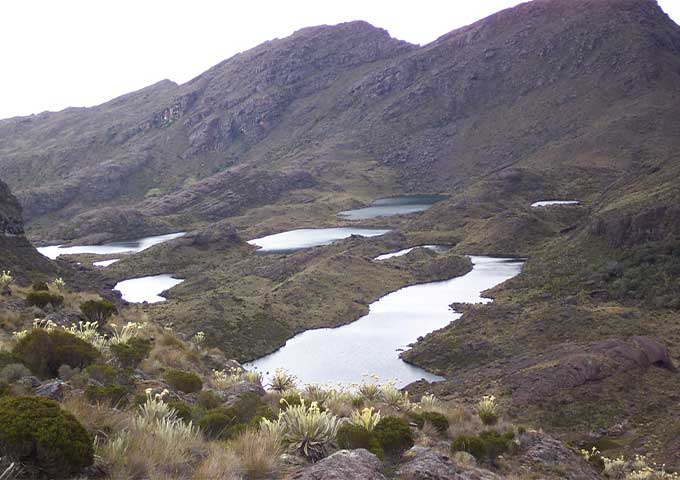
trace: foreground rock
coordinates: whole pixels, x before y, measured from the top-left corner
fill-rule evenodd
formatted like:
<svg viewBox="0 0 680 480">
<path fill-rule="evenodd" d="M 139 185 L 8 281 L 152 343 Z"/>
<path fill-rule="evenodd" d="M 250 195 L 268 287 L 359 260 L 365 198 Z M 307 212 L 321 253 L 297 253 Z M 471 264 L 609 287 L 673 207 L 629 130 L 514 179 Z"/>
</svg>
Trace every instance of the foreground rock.
<svg viewBox="0 0 680 480">
<path fill-rule="evenodd" d="M 476 468 L 472 466 L 465 466 L 456 464 L 447 456 L 439 453 L 432 449 L 420 446 L 416 446 L 407 451 L 404 457 L 407 461 L 397 472 L 397 477 L 412 480 L 500 480 L 501 477 L 489 471 Z"/>
<path fill-rule="evenodd" d="M 382 472 L 383 467 L 382 463 L 377 456 L 363 449 L 356 450 L 341 450 L 311 466 L 303 470 L 293 474 L 290 478 L 294 480 L 364 480 L 368 479 L 377 480 L 387 480 L 385 476 Z"/>
</svg>

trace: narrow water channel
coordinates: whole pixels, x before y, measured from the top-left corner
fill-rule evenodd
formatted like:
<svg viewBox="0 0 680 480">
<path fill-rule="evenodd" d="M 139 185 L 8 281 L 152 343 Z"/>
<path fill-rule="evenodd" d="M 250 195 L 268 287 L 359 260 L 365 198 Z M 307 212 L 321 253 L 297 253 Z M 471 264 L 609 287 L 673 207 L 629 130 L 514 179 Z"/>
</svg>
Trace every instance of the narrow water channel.
<svg viewBox="0 0 680 480">
<path fill-rule="evenodd" d="M 297 376 L 301 384 L 326 383 L 360 383 L 364 374 L 378 375 L 381 381 L 396 380 L 399 387 L 423 378 L 430 381 L 437 381 L 441 378 L 417 367 L 407 364 L 397 356 L 419 337 L 447 325 L 462 316 L 450 308 L 451 303 L 485 303 L 492 300 L 480 296 L 482 292 L 515 276 L 521 272 L 523 262 L 516 259 L 472 256 L 473 269 L 465 275 L 449 280 L 406 287 L 389 294 L 371 304 L 369 313 L 355 322 L 341 327 L 310 330 L 293 337 L 281 349 L 246 365 L 264 373 L 267 382 L 276 368 L 284 368 Z"/>
</svg>

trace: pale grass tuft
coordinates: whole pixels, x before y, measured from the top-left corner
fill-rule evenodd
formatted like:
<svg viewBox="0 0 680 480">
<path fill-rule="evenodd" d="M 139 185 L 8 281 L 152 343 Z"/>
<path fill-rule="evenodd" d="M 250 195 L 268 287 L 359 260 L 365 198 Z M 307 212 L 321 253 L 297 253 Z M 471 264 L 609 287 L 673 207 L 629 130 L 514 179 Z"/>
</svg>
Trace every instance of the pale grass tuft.
<svg viewBox="0 0 680 480">
<path fill-rule="evenodd" d="M 275 477 L 280 468 L 279 458 L 283 450 L 281 442 L 283 438 L 278 431 L 271 429 L 260 429 L 260 431 L 254 430 L 246 430 L 229 443 L 230 448 L 235 452 L 239 460 L 244 473 L 248 479 L 253 479 L 270 478 Z"/>
<path fill-rule="evenodd" d="M 197 469 L 192 478 L 194 480 L 240 480 L 244 478 L 241 473 L 243 469 L 236 453 L 232 450 L 217 442 L 212 442 L 209 447 L 209 452 L 207 456 Z"/>
</svg>

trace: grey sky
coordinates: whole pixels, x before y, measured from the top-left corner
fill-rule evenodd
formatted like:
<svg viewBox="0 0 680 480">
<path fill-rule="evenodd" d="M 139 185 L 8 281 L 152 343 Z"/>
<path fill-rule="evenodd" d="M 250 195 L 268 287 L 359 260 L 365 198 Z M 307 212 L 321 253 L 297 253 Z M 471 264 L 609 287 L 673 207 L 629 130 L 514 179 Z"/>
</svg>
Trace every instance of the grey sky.
<svg viewBox="0 0 680 480">
<path fill-rule="evenodd" d="M 0 44 L 2 48 L 2 70 L 0 74 L 0 118 L 62 109 L 69 106 L 91 106 L 167 78 L 182 84 L 220 61 L 269 39 L 285 37 L 301 27 L 361 19 L 388 30 L 393 37 L 419 44 L 425 44 L 452 30 L 522 2 L 518 0 L 362 0 L 324 1 L 316 0 L 262 0 L 258 1 L 202 0 L 181 1 L 171 0 L 1 0 L 0 5 Z M 659 0 L 659 4 L 677 23 L 680 18 L 680 0 Z"/>
</svg>

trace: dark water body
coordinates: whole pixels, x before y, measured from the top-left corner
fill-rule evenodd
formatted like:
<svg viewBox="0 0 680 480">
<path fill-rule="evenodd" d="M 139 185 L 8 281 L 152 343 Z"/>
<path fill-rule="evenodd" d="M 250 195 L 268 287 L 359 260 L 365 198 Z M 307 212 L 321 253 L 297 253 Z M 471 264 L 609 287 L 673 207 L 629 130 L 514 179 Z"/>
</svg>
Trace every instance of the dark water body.
<svg viewBox="0 0 680 480">
<path fill-rule="evenodd" d="M 406 287 L 385 296 L 370 305 L 369 313 L 355 322 L 338 328 L 310 330 L 293 337 L 281 349 L 246 365 L 263 372 L 268 381 L 275 369 L 281 367 L 296 375 L 302 384 L 319 383 L 326 384 L 341 383 L 348 384 L 361 382 L 363 374 L 377 374 L 381 381 L 396 380 L 399 387 L 423 378 L 430 381 L 442 380 L 437 376 L 404 362 L 398 356 L 399 352 L 405 349 L 419 337 L 447 325 L 462 316 L 448 306 L 453 303 L 485 303 L 492 300 L 480 297 L 481 292 L 497 285 L 519 274 L 523 265 L 523 261 L 515 259 L 472 256 L 474 268 L 465 275 L 449 280 Z"/>
<path fill-rule="evenodd" d="M 186 231 L 168 234 L 143 238 L 135 240 L 117 241 L 107 243 L 100 245 L 88 245 L 64 247 L 59 245 L 36 248 L 41 254 L 51 259 L 56 259 L 58 256 L 68 254 L 99 254 L 106 255 L 126 253 L 137 253 L 158 244 L 186 235 Z"/>
<path fill-rule="evenodd" d="M 437 195 L 405 195 L 403 196 L 390 197 L 377 200 L 369 207 L 340 212 L 338 215 L 351 220 L 362 220 L 386 216 L 399 215 L 420 212 L 428 209 L 438 202 L 448 197 Z"/>
<path fill-rule="evenodd" d="M 301 249 L 330 244 L 335 241 L 347 238 L 354 235 L 369 237 L 382 235 L 390 231 L 385 229 L 342 227 L 337 228 L 301 229 L 288 231 L 255 239 L 248 241 L 249 244 L 260 247 L 259 253 L 276 253 L 293 252 Z"/>
<path fill-rule="evenodd" d="M 174 278 L 168 274 L 143 277 L 121 281 L 115 285 L 113 290 L 121 292 L 122 298 L 131 303 L 140 303 L 144 302 L 153 303 L 161 302 L 167 300 L 159 294 L 183 282 L 185 280 Z"/>
</svg>

